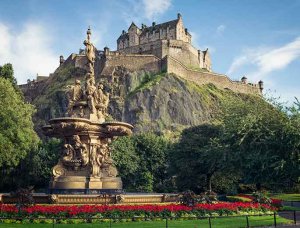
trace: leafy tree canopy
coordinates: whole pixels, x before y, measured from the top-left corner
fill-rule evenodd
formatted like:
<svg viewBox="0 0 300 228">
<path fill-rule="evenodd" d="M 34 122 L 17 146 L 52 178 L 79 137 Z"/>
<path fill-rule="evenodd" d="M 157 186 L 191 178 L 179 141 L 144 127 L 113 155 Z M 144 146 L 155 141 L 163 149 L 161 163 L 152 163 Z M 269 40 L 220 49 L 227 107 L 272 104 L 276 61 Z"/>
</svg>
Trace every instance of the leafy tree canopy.
<svg viewBox="0 0 300 228">
<path fill-rule="evenodd" d="M 130 137 L 121 137 L 113 142 L 113 152 L 112 154 L 122 178 L 124 186 L 128 191 L 144 191 L 148 192 L 157 191 L 163 191 L 167 177 L 166 173 L 167 165 L 167 154 L 169 143 L 164 137 L 156 135 L 152 133 L 146 133 L 144 134 L 134 135 Z"/>
<path fill-rule="evenodd" d="M 8 63 L 2 66 L 0 66 L 0 77 L 3 78 L 4 78 L 10 81 L 14 88 L 17 88 L 17 81 L 15 77 L 14 76 L 14 72 L 12 64 Z"/>
<path fill-rule="evenodd" d="M 228 151 L 222 140 L 223 128 L 219 125 L 204 124 L 199 126 L 188 128 L 183 131 L 180 141 L 174 144 L 171 150 L 170 160 L 170 168 L 172 173 L 176 176 L 176 180 L 179 190 L 184 191 L 189 189 L 199 193 L 206 190 L 212 191 L 212 177 L 218 172 L 224 171 L 229 168 L 228 166 L 229 162 Z M 215 177 L 214 180 L 218 181 Z"/>
<path fill-rule="evenodd" d="M 15 166 L 19 163 L 20 159 L 24 158 L 29 151 L 36 146 L 39 140 L 33 128 L 32 116 L 34 112 L 34 109 L 32 105 L 26 103 L 23 99 L 22 95 L 15 90 L 11 81 L 0 76 L 0 167 L 4 165 L 9 166 Z M 3 68 L 2 66 L 1 72 L 3 72 Z"/>
<path fill-rule="evenodd" d="M 299 113 L 293 108 L 294 112 L 286 111 L 280 106 L 275 106 L 268 103 L 261 99 L 250 96 L 242 102 L 228 101 L 225 105 L 222 120 L 225 131 L 224 136 L 224 140 L 236 158 L 235 167 L 240 168 L 243 173 L 243 179 L 245 183 L 256 184 L 258 189 L 263 185 L 273 185 L 278 187 L 282 187 L 288 183 L 292 185 L 299 181 L 300 162 L 299 158 L 300 142 Z"/>
</svg>

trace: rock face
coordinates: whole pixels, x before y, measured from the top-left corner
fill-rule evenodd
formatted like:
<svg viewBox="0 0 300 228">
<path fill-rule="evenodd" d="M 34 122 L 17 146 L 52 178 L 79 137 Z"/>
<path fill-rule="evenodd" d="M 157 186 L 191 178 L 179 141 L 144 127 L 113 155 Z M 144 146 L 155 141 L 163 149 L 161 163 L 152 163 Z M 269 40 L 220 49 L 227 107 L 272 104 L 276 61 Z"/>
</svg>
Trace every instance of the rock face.
<svg viewBox="0 0 300 228">
<path fill-rule="evenodd" d="M 96 78 L 96 84 L 100 81 L 104 84 L 104 88 L 110 95 L 110 101 L 108 111 L 112 119 L 118 121 L 123 121 L 132 124 L 135 132 L 148 131 L 160 132 L 171 131 L 179 131 L 187 127 L 214 120 L 214 114 L 218 109 L 220 102 L 228 97 L 239 95 L 229 90 L 222 90 L 217 88 L 211 84 L 200 86 L 190 81 L 187 81 L 173 74 L 162 73 L 158 75 L 154 75 L 143 71 L 130 72 L 125 69 L 119 69 L 118 73 L 113 78 L 101 76 Z M 37 132 L 41 135 L 41 128 L 50 119 L 63 116 L 67 109 L 67 101 L 64 96 L 67 90 L 66 85 L 73 84 L 76 79 L 82 80 L 83 70 L 79 68 L 75 68 L 71 66 L 67 66 L 57 71 L 48 79 L 43 88 L 38 95 L 25 95 L 28 100 L 36 106 L 37 112 L 34 118 Z"/>
<path fill-rule="evenodd" d="M 151 87 L 138 91 L 127 99 L 124 104 L 124 108 L 123 117 L 125 121 L 129 122 L 135 126 L 136 131 L 146 131 L 150 130 L 159 131 L 166 129 L 171 130 L 178 130 L 183 127 L 195 125 L 205 122 L 210 121 L 211 117 L 211 111 L 205 102 L 203 102 L 202 95 L 197 92 L 196 90 L 189 87 L 187 82 L 185 82 L 173 75 L 165 75 L 162 79 Z"/>
</svg>

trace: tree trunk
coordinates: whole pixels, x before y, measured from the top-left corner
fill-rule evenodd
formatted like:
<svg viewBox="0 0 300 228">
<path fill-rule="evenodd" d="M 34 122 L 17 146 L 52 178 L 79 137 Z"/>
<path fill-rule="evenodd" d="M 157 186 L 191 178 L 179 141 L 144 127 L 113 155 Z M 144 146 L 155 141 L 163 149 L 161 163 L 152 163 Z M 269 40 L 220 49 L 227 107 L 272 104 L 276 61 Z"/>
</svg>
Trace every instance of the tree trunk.
<svg viewBox="0 0 300 228">
<path fill-rule="evenodd" d="M 262 186 L 261 187 L 261 183 L 256 183 L 256 187 L 257 191 L 260 191 Z"/>
<path fill-rule="evenodd" d="M 207 190 L 209 193 L 212 192 L 211 179 L 212 181 L 212 174 L 207 174 L 206 180 L 207 182 Z"/>
</svg>

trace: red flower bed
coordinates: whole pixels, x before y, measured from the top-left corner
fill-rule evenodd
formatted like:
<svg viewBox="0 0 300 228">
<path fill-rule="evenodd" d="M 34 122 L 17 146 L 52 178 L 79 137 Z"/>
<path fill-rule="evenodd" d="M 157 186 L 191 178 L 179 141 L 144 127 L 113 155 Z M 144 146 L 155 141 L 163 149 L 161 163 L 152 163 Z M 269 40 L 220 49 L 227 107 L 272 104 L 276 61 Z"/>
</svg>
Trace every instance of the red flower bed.
<svg viewBox="0 0 300 228">
<path fill-rule="evenodd" d="M 245 203 L 237 202 L 233 203 L 221 202 L 223 203 L 209 204 L 199 204 L 194 207 L 190 207 L 176 204 L 162 205 L 79 205 L 68 206 L 52 205 L 37 205 L 26 207 L 19 211 L 14 205 L 10 205 L 0 204 L 0 217 L 12 217 L 21 216 L 27 218 L 37 218 L 38 216 L 51 217 L 70 217 L 68 218 L 79 217 L 95 216 L 105 218 L 131 218 L 135 216 L 156 217 L 160 217 L 167 216 L 171 217 L 194 216 L 206 216 L 212 213 L 216 213 L 220 215 L 237 214 L 243 212 L 263 212 L 274 211 L 277 209 L 266 204 L 250 203 Z"/>
<path fill-rule="evenodd" d="M 273 198 L 270 198 L 271 202 L 271 205 L 278 208 L 282 207 L 282 200 Z M 245 198 L 251 199 L 252 201 L 255 200 L 255 197 L 248 195 L 242 194 L 238 194 L 238 196 Z"/>
</svg>

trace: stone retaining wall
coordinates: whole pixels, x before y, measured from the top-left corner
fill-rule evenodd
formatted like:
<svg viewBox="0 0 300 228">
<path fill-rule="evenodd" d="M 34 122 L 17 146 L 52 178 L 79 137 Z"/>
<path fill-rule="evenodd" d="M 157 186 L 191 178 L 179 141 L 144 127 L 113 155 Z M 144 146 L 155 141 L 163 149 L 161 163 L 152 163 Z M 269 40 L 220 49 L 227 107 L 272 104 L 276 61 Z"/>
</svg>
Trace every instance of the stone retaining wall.
<svg viewBox="0 0 300 228">
<path fill-rule="evenodd" d="M 166 57 L 163 61 L 162 67 L 167 70 L 168 73 L 173 73 L 187 80 L 192 81 L 199 85 L 211 83 L 217 87 L 223 89 L 229 89 L 235 92 L 250 94 L 262 94 L 258 84 L 245 84 L 241 82 L 233 81 L 227 76 L 222 74 L 218 74 L 209 72 L 203 72 L 195 70 L 190 69 L 177 60 L 170 56 L 166 56 Z"/>
</svg>

